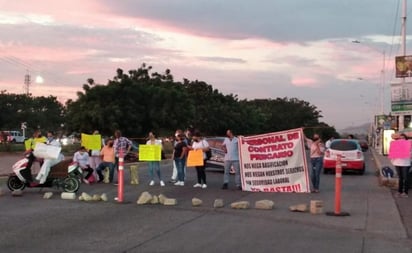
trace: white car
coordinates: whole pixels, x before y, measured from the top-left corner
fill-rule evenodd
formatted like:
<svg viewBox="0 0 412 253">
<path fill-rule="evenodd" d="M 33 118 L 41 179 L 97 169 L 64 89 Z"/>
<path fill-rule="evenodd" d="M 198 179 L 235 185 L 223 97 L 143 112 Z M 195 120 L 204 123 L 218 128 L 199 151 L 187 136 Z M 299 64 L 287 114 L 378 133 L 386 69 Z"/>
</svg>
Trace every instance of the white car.
<svg viewBox="0 0 412 253">
<path fill-rule="evenodd" d="M 331 142 L 330 149 L 329 147 L 325 152 L 323 160 L 323 164 L 324 174 L 335 171 L 336 165 L 336 160 L 339 153 L 341 156 L 341 161 L 342 171 L 356 171 L 360 174 L 364 174 L 365 170 L 365 162 L 363 153 L 360 145 L 358 141 L 354 139 L 336 139 Z"/>
</svg>

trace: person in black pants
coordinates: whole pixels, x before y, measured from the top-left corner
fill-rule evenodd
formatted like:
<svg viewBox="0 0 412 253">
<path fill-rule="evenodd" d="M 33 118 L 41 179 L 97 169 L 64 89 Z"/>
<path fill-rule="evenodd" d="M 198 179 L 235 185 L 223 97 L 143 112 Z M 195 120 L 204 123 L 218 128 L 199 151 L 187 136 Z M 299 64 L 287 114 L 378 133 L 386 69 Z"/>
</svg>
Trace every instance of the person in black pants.
<svg viewBox="0 0 412 253">
<path fill-rule="evenodd" d="M 192 144 L 191 149 L 196 150 L 198 149 L 202 149 L 203 153 L 203 159 L 204 161 L 203 166 L 196 166 L 197 176 L 197 182 L 193 187 L 198 188 L 196 187 L 200 187 L 204 189 L 208 187 L 207 186 L 205 168 L 206 153 L 209 149 L 209 145 L 207 141 L 202 138 L 199 131 L 195 131 L 192 137 Z"/>
</svg>

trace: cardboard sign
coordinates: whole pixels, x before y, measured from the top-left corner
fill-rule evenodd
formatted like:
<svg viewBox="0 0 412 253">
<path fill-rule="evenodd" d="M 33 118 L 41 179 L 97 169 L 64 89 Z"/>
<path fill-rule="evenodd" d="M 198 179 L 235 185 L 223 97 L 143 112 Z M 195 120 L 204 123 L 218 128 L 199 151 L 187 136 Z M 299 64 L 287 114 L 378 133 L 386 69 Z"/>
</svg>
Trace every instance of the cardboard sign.
<svg viewBox="0 0 412 253">
<path fill-rule="evenodd" d="M 49 145 L 42 143 L 37 143 L 34 149 L 33 153 L 35 157 L 46 159 L 57 159 L 59 156 L 61 149 L 61 147 L 60 147 Z"/>
<path fill-rule="evenodd" d="M 139 161 L 160 161 L 161 159 L 161 145 L 139 145 Z"/>
<path fill-rule="evenodd" d="M 102 146 L 102 142 L 101 135 L 90 135 L 82 133 L 81 136 L 81 145 L 85 147 L 87 151 L 88 150 L 101 150 Z"/>
<path fill-rule="evenodd" d="M 399 139 L 401 140 L 397 140 L 390 142 L 389 151 L 388 157 L 391 159 L 402 158 L 409 158 L 411 154 L 410 155 L 411 149 L 411 143 L 409 140 L 405 140 Z"/>
<path fill-rule="evenodd" d="M 204 158 L 202 149 L 198 149 L 196 150 L 191 150 L 188 152 L 187 163 L 187 167 L 202 166 L 204 165 Z"/>
</svg>

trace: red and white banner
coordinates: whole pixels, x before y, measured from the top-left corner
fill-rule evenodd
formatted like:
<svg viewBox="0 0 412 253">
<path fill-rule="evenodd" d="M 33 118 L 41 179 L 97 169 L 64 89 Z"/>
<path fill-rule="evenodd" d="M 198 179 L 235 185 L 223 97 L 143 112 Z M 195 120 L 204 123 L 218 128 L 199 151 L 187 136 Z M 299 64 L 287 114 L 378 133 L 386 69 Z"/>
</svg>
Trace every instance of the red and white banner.
<svg viewBox="0 0 412 253">
<path fill-rule="evenodd" d="M 266 134 L 244 137 L 244 136 L 239 137 L 239 147 L 242 188 L 244 191 L 263 192 L 310 192 L 310 187 L 305 149 L 304 144 L 304 137 L 302 128 Z"/>
</svg>

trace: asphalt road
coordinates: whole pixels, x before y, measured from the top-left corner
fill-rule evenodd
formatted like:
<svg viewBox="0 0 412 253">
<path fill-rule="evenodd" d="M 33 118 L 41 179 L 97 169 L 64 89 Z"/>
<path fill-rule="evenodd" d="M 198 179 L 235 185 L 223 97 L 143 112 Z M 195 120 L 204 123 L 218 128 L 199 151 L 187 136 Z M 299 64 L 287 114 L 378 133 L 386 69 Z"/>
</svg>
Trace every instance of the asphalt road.
<svg viewBox="0 0 412 253">
<path fill-rule="evenodd" d="M 292 252 L 346 252 L 411 252 L 412 244 L 408 238 L 395 203 L 389 190 L 378 186 L 374 173 L 375 169 L 370 154 L 366 154 L 367 158 L 367 170 L 365 175 L 343 175 L 342 210 L 351 214 L 347 217 L 334 217 L 323 214 L 297 213 L 287 210 L 290 205 L 304 203 L 309 204 L 310 200 L 323 200 L 325 211 L 334 211 L 334 175 L 321 175 L 321 194 L 277 193 L 254 193 L 237 191 L 232 183 L 229 190 L 220 190 L 223 174 L 217 171 L 207 171 L 208 189 L 192 188 L 195 181 L 195 171 L 188 168 L 188 180 L 185 187 L 174 186 L 169 183 L 164 187 L 148 185 L 147 167 L 143 164 L 139 165 L 140 185 L 129 185 L 128 173 L 126 169 L 125 202 L 120 204 L 113 200 L 117 195 L 117 187 L 109 184 L 82 185 L 79 193 L 99 194 L 106 193 L 109 197 L 109 202 L 84 202 L 77 200 L 61 200 L 59 191 L 55 189 L 26 189 L 22 197 L 13 197 L 8 192 L 0 198 L 0 252 Z M 144 205 L 137 205 L 136 200 L 142 191 L 158 194 L 162 193 L 169 197 L 178 199 L 178 206 Z M 249 200 L 252 206 L 256 200 L 269 199 L 275 201 L 275 208 L 269 211 L 257 210 L 252 208 L 247 210 L 235 210 L 228 207 L 232 201 Z M 171 174 L 171 161 L 163 161 L 162 166 L 164 179 L 168 180 Z M 216 198 L 223 198 L 226 204 L 223 208 L 213 209 L 213 203 Z M 203 199 L 203 205 L 199 207 L 192 207 L 191 202 L 192 197 Z M 51 190 L 55 195 L 49 200 L 43 199 L 43 193 Z M 2 191 L 6 191 L 3 181 Z"/>
</svg>

